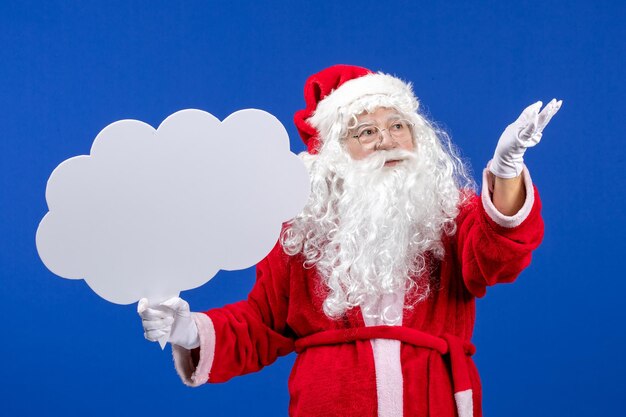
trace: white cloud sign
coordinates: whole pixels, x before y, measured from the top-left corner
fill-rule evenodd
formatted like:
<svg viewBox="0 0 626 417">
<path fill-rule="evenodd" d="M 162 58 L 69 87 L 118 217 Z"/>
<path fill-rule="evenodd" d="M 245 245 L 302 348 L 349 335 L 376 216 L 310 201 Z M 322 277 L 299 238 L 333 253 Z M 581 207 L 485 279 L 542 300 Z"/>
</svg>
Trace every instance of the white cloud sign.
<svg viewBox="0 0 626 417">
<path fill-rule="evenodd" d="M 298 157 L 290 152 L 288 136 L 282 124 L 271 114 L 255 109 L 242 110 L 232 114 L 223 121 L 204 111 L 190 109 L 171 114 L 157 129 L 137 120 L 122 120 L 109 125 L 97 135 L 89 155 L 78 156 L 64 161 L 51 173 L 45 193 L 49 209 L 37 229 L 36 244 L 41 259 L 52 272 L 64 278 L 83 279 L 101 297 L 116 304 L 130 304 L 145 296 L 155 303 L 208 282 L 220 269 L 233 270 L 246 268 L 260 261 L 272 248 L 279 236 L 281 224 L 299 213 L 307 201 L 310 185 L 306 169 Z"/>
</svg>

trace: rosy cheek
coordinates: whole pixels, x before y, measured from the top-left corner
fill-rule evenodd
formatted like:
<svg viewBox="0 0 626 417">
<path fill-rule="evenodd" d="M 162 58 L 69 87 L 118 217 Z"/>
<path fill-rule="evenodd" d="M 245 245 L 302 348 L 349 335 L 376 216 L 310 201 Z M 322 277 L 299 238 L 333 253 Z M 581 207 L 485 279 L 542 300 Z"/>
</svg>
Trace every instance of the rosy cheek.
<svg viewBox="0 0 626 417">
<path fill-rule="evenodd" d="M 359 160 L 365 158 L 367 155 L 360 146 L 348 145 L 347 147 L 347 151 L 351 158 L 355 160 Z"/>
<path fill-rule="evenodd" d="M 364 159 L 369 156 L 375 152 L 374 150 L 366 150 L 360 149 L 358 153 L 358 157 L 354 159 L 360 159 L 358 160 Z"/>
</svg>

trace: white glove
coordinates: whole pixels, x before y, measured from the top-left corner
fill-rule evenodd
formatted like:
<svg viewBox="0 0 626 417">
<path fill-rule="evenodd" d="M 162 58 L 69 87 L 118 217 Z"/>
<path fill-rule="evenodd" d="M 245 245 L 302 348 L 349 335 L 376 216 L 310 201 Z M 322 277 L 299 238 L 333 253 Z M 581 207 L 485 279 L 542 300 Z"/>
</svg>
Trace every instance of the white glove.
<svg viewBox="0 0 626 417">
<path fill-rule="evenodd" d="M 539 112 L 543 102 L 539 101 L 527 107 L 521 114 L 518 119 L 507 127 L 502 134 L 498 142 L 493 158 L 489 167 L 490 171 L 495 175 L 501 178 L 514 178 L 521 174 L 523 167 L 523 155 L 527 148 L 534 146 L 541 140 L 543 130 L 551 119 L 561 107 L 562 101 L 560 100 L 552 99 L 541 112 Z"/>
<path fill-rule="evenodd" d="M 194 320 L 191 315 L 189 304 L 184 300 L 178 297 L 173 297 L 161 303 L 155 307 L 148 307 L 148 301 L 145 297 L 139 301 L 137 310 L 142 320 L 145 338 L 151 341 L 157 341 L 166 336 L 169 343 L 178 345 L 187 349 L 197 348 L 200 344 L 197 327 Z"/>
</svg>

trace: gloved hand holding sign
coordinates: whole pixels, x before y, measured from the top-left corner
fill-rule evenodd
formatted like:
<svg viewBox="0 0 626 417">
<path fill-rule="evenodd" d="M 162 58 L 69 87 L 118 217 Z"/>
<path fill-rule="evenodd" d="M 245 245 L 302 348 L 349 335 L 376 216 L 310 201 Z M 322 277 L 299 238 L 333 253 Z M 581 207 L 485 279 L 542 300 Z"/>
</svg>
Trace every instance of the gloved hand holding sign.
<svg viewBox="0 0 626 417">
<path fill-rule="evenodd" d="M 141 317 L 144 330 L 144 335 L 147 340 L 154 341 L 160 341 L 167 337 L 167 342 L 181 346 L 187 349 L 197 348 L 200 344 L 197 327 L 191 315 L 189 304 L 184 300 L 178 297 L 174 297 L 159 304 L 158 306 L 150 308 L 146 297 L 138 301 L 138 313 Z"/>
</svg>

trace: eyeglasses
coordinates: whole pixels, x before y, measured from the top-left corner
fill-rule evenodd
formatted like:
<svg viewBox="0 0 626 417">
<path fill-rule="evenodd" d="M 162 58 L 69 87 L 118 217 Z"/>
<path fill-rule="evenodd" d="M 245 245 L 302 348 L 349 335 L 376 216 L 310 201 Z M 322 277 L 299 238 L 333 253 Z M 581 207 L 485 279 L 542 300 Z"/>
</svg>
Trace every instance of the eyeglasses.
<svg viewBox="0 0 626 417">
<path fill-rule="evenodd" d="M 393 119 L 388 122 L 387 127 L 381 129 L 381 128 L 375 125 L 371 124 L 362 125 L 357 128 L 356 133 L 349 137 L 354 138 L 364 147 L 374 149 L 379 146 L 383 139 L 383 132 L 387 131 L 393 140 L 398 141 L 398 142 L 412 139 L 412 133 L 411 129 L 415 124 L 405 119 Z"/>
</svg>

